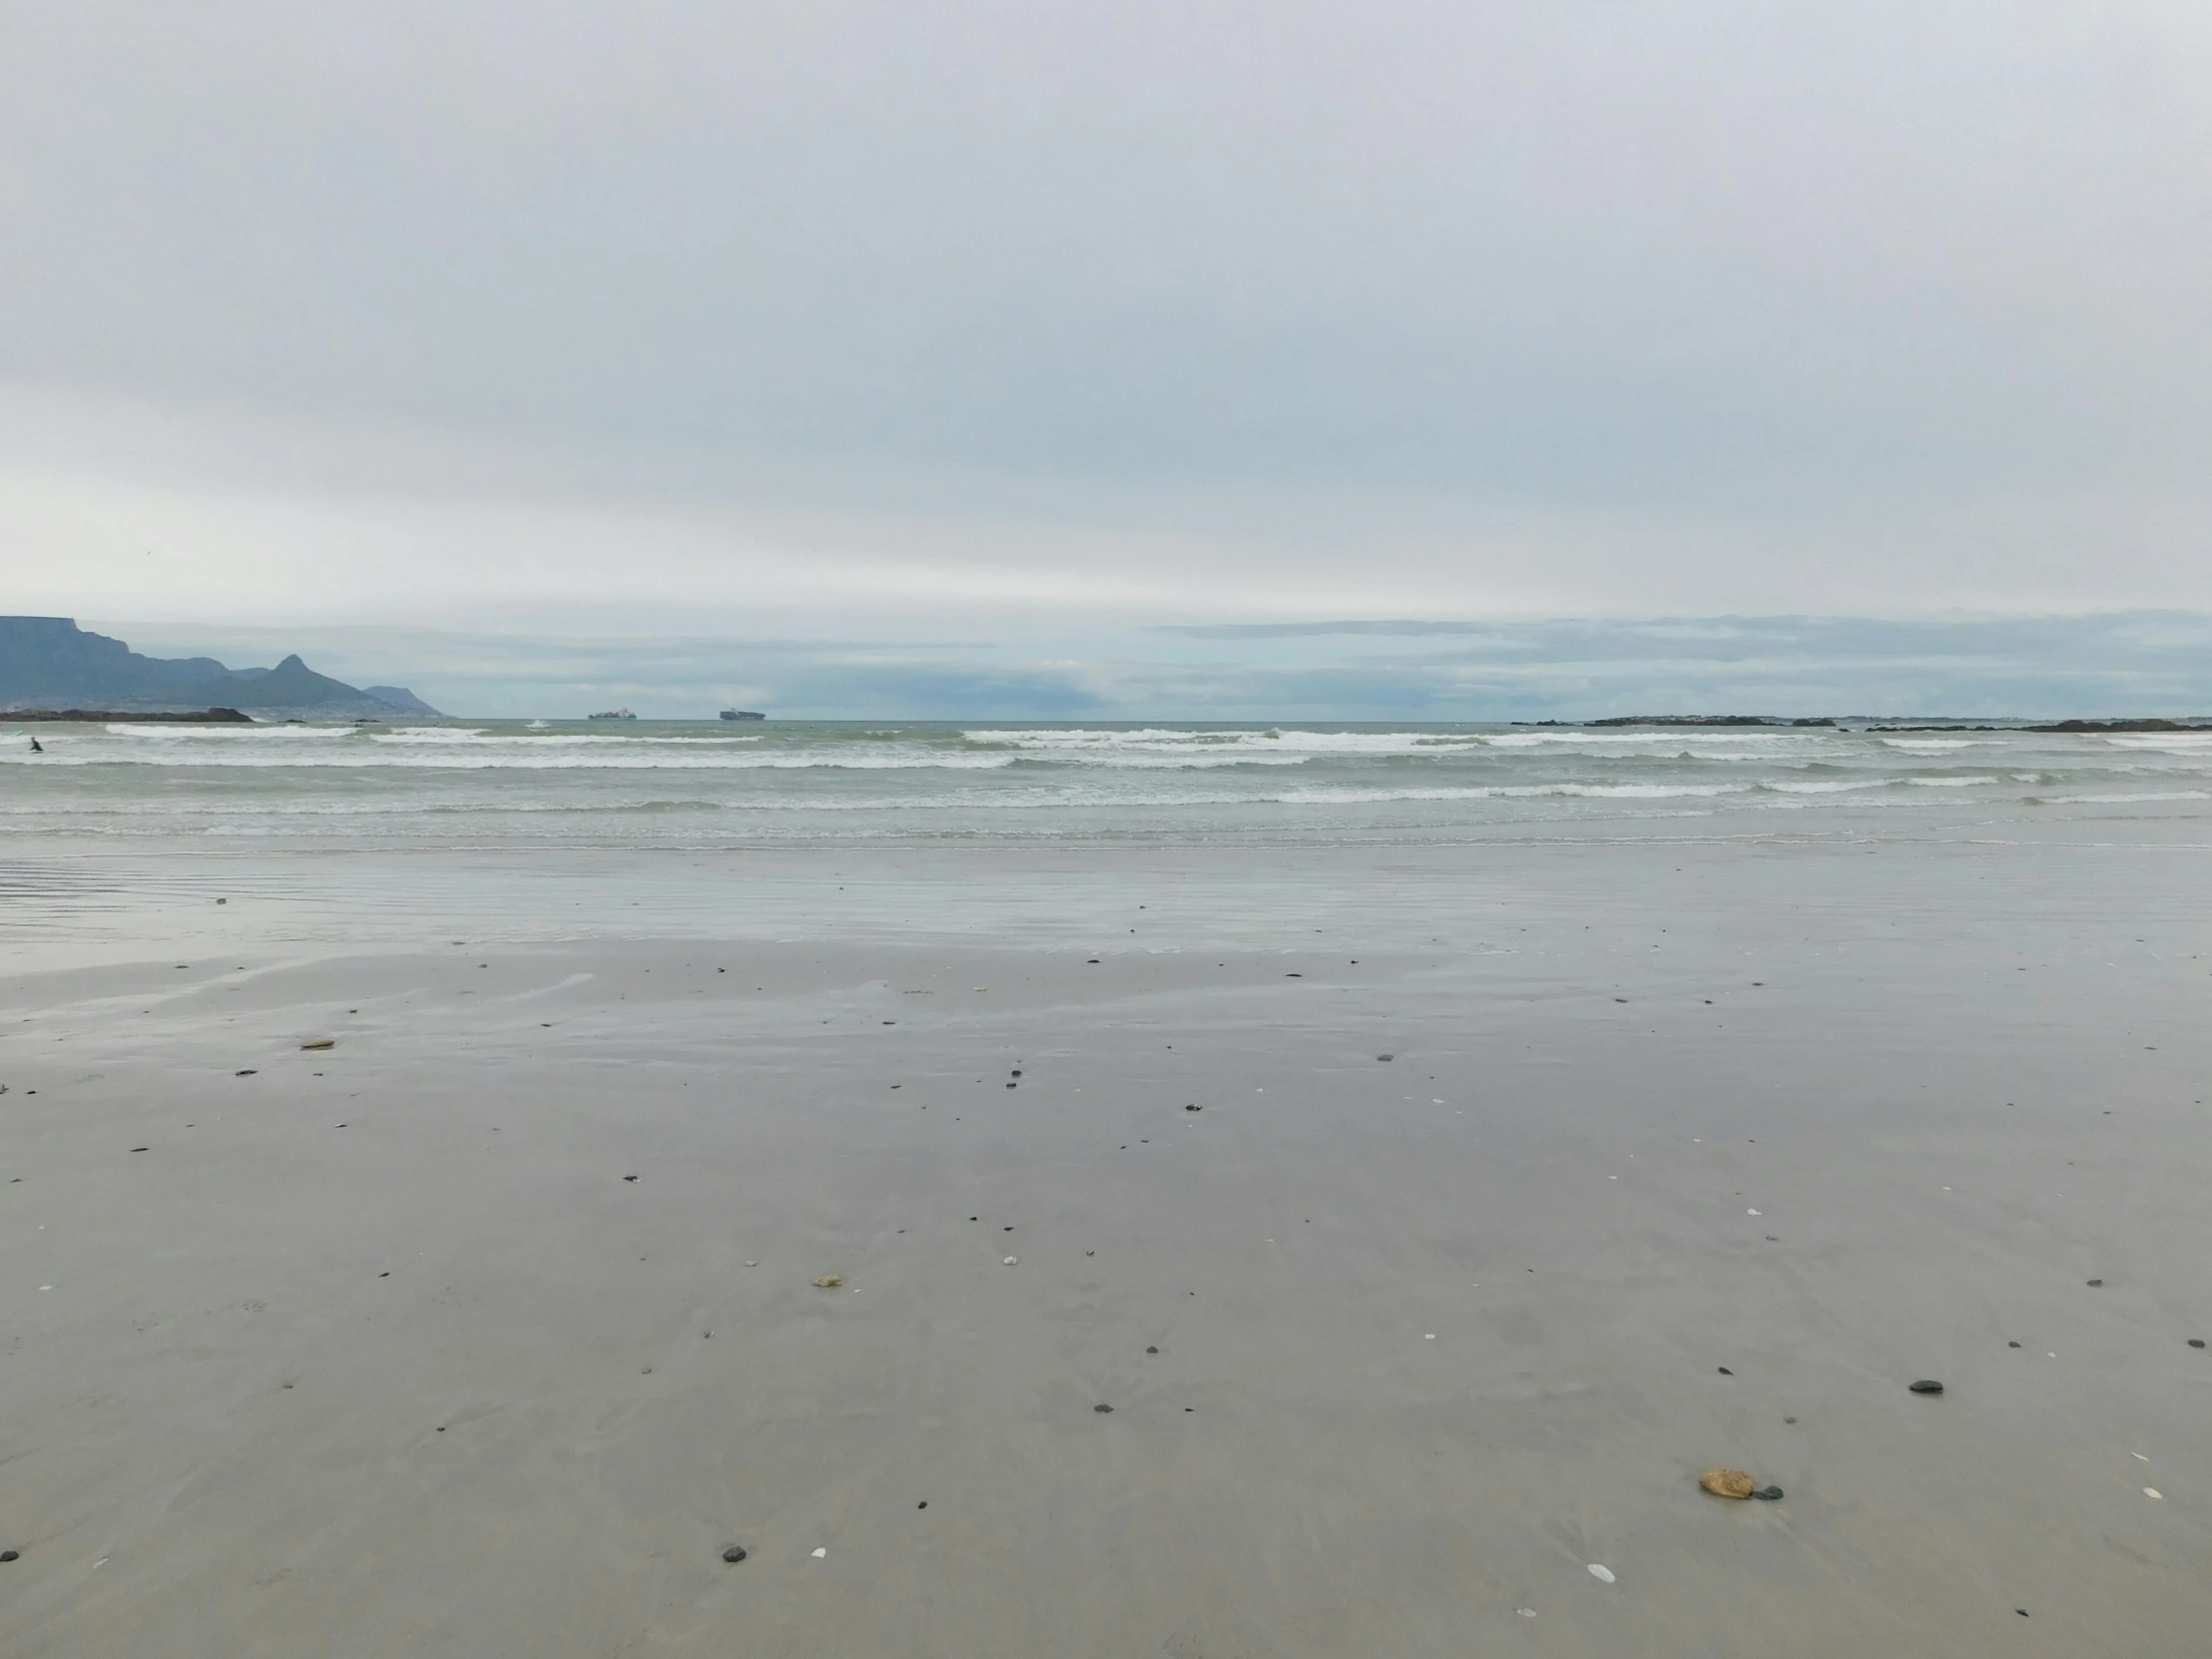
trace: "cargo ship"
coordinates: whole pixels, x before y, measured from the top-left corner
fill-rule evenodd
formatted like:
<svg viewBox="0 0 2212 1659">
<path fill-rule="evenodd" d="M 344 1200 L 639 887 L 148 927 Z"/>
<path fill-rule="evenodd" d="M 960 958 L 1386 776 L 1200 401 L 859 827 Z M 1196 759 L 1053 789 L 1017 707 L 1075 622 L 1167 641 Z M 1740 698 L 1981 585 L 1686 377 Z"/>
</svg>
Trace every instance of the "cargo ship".
<svg viewBox="0 0 2212 1659">
<path fill-rule="evenodd" d="M 719 718 L 724 721 L 756 721 L 765 720 L 765 713 L 735 709 L 725 709 L 720 712 Z"/>
</svg>

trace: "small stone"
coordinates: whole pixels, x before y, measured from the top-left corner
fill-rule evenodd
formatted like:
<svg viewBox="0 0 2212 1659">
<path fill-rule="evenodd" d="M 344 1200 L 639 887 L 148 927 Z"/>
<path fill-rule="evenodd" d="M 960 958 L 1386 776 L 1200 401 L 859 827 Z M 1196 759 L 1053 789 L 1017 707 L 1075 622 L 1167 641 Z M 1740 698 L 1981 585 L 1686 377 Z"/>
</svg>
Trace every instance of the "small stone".
<svg viewBox="0 0 2212 1659">
<path fill-rule="evenodd" d="M 1589 1573 L 1604 1583 L 1610 1584 L 1616 1581 L 1616 1576 L 1608 1567 L 1598 1563 L 1589 1563 L 1588 1568 Z"/>
<path fill-rule="evenodd" d="M 1909 1384 L 1910 1391 L 1921 1394 L 1939 1395 L 1944 1391 L 1943 1384 L 1939 1382 L 1932 1380 L 1919 1380 Z"/>
<path fill-rule="evenodd" d="M 1390 1062 L 1393 1058 L 1392 1053 L 1383 1053 L 1377 1056 L 1378 1062 Z"/>
<path fill-rule="evenodd" d="M 827 1555 L 827 1551 L 826 1547 L 818 1547 L 812 1553 L 813 1558 L 820 1559 L 824 1559 Z"/>
<path fill-rule="evenodd" d="M 12 1548 L 5 1550 L 0 1550 L 0 1562 L 12 1562 L 21 1558 L 19 1552 Z"/>
<path fill-rule="evenodd" d="M 1710 1469 L 1700 1476 L 1699 1485 L 1715 1495 L 1739 1499 L 1750 1497 L 1755 1489 L 1755 1481 L 1746 1471 L 1723 1467 Z"/>
<path fill-rule="evenodd" d="M 926 1500 L 922 1500 L 917 1503 L 917 1509 L 924 1510 L 929 1506 Z"/>
<path fill-rule="evenodd" d="M 334 1039 L 324 1038 L 319 1038 L 303 1042 L 300 1046 L 303 1051 L 309 1051 L 328 1050 L 334 1048 Z"/>
<path fill-rule="evenodd" d="M 1094 1405 L 1094 1411 L 1098 1413 L 1110 1413 L 1113 1409 L 1112 1404 L 1102 1402 Z"/>
<path fill-rule="evenodd" d="M 1719 1375 L 1726 1376 L 1734 1376 L 1733 1372 L 1728 1368 L 1724 1367 L 1717 1368 Z"/>
<path fill-rule="evenodd" d="M 1517 1615 L 1526 1618 L 1533 1618 L 1537 1616 L 1536 1610 L 1530 1607 L 1524 1607 L 1515 1608 Z"/>
<path fill-rule="evenodd" d="M 734 1564 L 746 1560 L 748 1552 L 743 1546 L 731 1545 L 722 1552 L 722 1559 L 726 1562 Z"/>
<path fill-rule="evenodd" d="M 2202 1350 L 2206 1348 L 2206 1343 L 2204 1339 L 2189 1339 L 2187 1345 L 2194 1349 Z"/>
<path fill-rule="evenodd" d="M 2020 1349 L 2022 1345 L 2015 1341 L 2007 1343 L 2007 1348 L 2016 1350 Z"/>
<path fill-rule="evenodd" d="M 843 1282 L 841 1275 L 830 1274 L 817 1278 L 813 1283 L 817 1288 L 828 1289 L 842 1288 Z"/>
<path fill-rule="evenodd" d="M 626 1182 L 634 1183 L 640 1178 L 636 1175 L 625 1175 L 622 1179 Z"/>
<path fill-rule="evenodd" d="M 1186 1104 L 1185 1111 L 1195 1113 L 1203 1110 L 1203 1106 L 1198 1103 Z"/>
<path fill-rule="evenodd" d="M 249 1068 L 236 1071 L 234 1076 L 243 1077 L 253 1076 L 258 1074 L 257 1070 L 253 1068 Z"/>
<path fill-rule="evenodd" d="M 2162 1499 L 2162 1493 L 2154 1488 L 2145 1486 L 2142 1490 L 2146 1496 L 2155 1499 Z"/>
<path fill-rule="evenodd" d="M 1003 1258 L 1002 1265 L 1011 1266 L 1017 1265 L 1018 1258 L 1010 1255 Z"/>
<path fill-rule="evenodd" d="M 1783 1489 L 1776 1485 L 1770 1485 L 1756 1490 L 1751 1494 L 1754 1498 L 1765 1501 L 1773 1501 L 1780 1500 L 1784 1495 Z"/>
<path fill-rule="evenodd" d="M 2105 1282 L 2101 1278 L 2086 1280 L 2086 1285 L 2091 1288 L 2101 1288 Z"/>
<path fill-rule="evenodd" d="M 1160 1351 L 1156 1346 L 1146 1348 L 1147 1355 L 1158 1355 Z"/>
</svg>

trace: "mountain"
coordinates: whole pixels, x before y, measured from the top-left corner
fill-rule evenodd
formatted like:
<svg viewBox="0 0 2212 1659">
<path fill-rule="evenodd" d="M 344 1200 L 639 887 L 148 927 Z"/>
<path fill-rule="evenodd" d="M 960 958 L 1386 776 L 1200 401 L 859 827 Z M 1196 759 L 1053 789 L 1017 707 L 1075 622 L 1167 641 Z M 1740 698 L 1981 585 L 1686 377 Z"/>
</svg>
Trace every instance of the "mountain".
<svg viewBox="0 0 2212 1659">
<path fill-rule="evenodd" d="M 273 669 L 232 670 L 213 658 L 159 659 L 133 653 L 125 642 L 79 629 L 72 618 L 0 617 L 0 707 L 46 709 L 93 707 L 133 712 L 236 708 L 263 718 L 417 718 L 438 713 L 401 687 L 356 688 L 309 670 L 297 655 L 288 656 Z"/>
</svg>

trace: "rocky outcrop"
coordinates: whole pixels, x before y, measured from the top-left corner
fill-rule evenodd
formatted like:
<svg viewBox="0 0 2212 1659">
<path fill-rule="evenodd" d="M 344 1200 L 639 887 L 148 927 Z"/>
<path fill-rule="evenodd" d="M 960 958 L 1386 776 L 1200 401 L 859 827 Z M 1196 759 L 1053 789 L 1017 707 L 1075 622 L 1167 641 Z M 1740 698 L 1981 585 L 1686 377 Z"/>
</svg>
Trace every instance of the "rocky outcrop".
<svg viewBox="0 0 2212 1659">
<path fill-rule="evenodd" d="M 2024 730 L 2040 733 L 2143 733 L 2212 731 L 2212 723 L 2194 723 L 2167 719 L 2147 718 L 2096 720 L 2072 719 L 2055 723 L 2027 726 Z"/>
<path fill-rule="evenodd" d="M 13 709 L 0 712 L 0 722 L 36 723 L 40 722 L 214 724 L 254 724 L 253 717 L 232 708 L 211 708 L 192 712 L 159 712 L 73 709 Z"/>
</svg>

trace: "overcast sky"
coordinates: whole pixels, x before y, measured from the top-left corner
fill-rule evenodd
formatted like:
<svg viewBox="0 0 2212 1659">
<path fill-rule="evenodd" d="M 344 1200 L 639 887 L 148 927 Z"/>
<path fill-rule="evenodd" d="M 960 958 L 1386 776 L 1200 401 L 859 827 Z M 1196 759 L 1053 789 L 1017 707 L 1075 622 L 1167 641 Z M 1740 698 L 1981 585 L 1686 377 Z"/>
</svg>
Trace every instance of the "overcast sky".
<svg viewBox="0 0 2212 1659">
<path fill-rule="evenodd" d="M 381 627 L 462 637 L 1055 639 L 1098 625 L 1794 613 L 1899 617 L 2212 609 L 2212 8 L 2173 0 L 1852 0 L 1851 4 L 1225 0 L 807 0 L 803 3 L 347 0 L 0 4 L 0 610 L 70 613 L 118 631 Z"/>
</svg>

